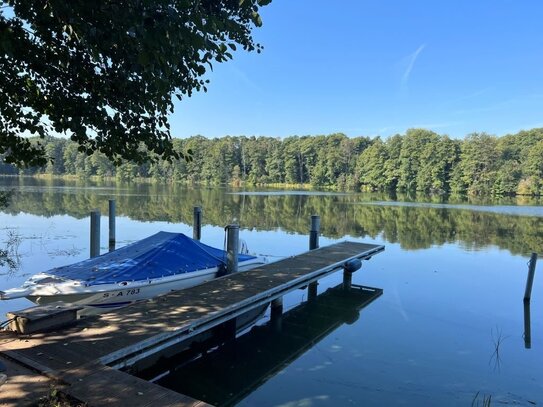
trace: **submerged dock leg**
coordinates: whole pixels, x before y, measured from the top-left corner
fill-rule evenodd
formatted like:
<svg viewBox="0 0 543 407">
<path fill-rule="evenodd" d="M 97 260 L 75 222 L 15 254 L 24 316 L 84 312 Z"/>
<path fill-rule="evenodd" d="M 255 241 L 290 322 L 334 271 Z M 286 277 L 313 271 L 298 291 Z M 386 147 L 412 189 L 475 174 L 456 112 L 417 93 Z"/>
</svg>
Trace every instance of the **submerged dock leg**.
<svg viewBox="0 0 543 407">
<path fill-rule="evenodd" d="M 313 282 L 308 285 L 308 301 L 312 301 L 316 299 L 318 294 L 318 282 Z"/>
<path fill-rule="evenodd" d="M 317 215 L 311 215 L 311 224 L 309 242 L 309 250 L 313 250 L 319 248 L 319 243 L 320 221 L 320 217 Z M 317 291 L 318 281 L 308 284 L 308 301 L 313 301 L 317 296 L 318 289 Z"/>
<path fill-rule="evenodd" d="M 343 289 L 346 290 L 350 290 L 352 285 L 352 272 L 345 270 L 343 272 Z"/>
<path fill-rule="evenodd" d="M 193 239 L 196 240 L 200 240 L 201 238 L 201 226 L 202 212 L 202 208 L 198 206 L 196 206 L 195 205 L 193 215 L 194 213 L 193 220 Z"/>
<path fill-rule="evenodd" d="M 109 202 L 109 251 L 115 251 L 116 241 L 116 202 L 114 199 L 110 199 Z"/>
<path fill-rule="evenodd" d="M 283 304 L 283 298 L 281 297 L 276 299 L 271 302 L 271 313 L 270 317 L 272 326 L 275 332 L 280 332 L 282 329 Z"/>
<path fill-rule="evenodd" d="M 238 271 L 238 264 L 239 242 L 239 225 L 231 224 L 226 227 L 227 231 L 227 274 L 231 274 Z"/>
<path fill-rule="evenodd" d="M 92 210 L 90 216 L 90 258 L 96 257 L 100 255 L 100 215 L 101 215 L 99 210 Z"/>
<path fill-rule="evenodd" d="M 361 268 L 363 262 L 359 259 L 352 259 L 348 261 L 343 265 L 343 290 L 350 290 L 352 285 L 352 274 L 356 271 Z"/>
</svg>

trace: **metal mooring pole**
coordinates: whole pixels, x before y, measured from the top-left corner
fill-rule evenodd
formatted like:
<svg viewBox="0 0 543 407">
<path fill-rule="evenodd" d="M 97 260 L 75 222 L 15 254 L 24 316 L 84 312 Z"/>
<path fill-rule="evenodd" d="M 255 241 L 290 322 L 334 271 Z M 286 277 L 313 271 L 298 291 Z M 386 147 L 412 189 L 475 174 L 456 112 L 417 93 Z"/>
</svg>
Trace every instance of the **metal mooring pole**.
<svg viewBox="0 0 543 407">
<path fill-rule="evenodd" d="M 90 214 L 90 258 L 96 257 L 100 255 L 100 210 L 93 210 Z"/>
<path fill-rule="evenodd" d="M 231 274 L 238 271 L 238 264 L 239 242 L 239 225 L 232 224 L 227 226 L 227 274 Z"/>
<path fill-rule="evenodd" d="M 201 207 L 195 205 L 193 215 L 194 213 L 193 220 L 193 239 L 196 240 L 200 240 L 201 238 L 201 227 L 202 211 Z"/>
<path fill-rule="evenodd" d="M 115 250 L 116 240 L 116 202 L 114 199 L 110 199 L 109 202 L 109 251 L 111 251 Z"/>
<path fill-rule="evenodd" d="M 320 219 L 319 215 L 311 215 L 311 222 L 309 242 L 309 250 L 313 250 L 319 248 Z M 308 284 L 308 300 L 310 301 L 314 300 L 317 296 L 317 290 L 318 282 L 316 281 Z"/>
</svg>

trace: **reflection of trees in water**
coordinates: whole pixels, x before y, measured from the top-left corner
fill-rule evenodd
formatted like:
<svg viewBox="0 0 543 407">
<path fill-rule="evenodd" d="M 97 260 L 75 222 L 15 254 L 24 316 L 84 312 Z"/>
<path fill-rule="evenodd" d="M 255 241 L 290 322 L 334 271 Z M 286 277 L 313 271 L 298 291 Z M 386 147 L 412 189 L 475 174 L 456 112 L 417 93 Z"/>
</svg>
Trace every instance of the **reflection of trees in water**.
<svg viewBox="0 0 543 407">
<path fill-rule="evenodd" d="M 2 243 L 3 247 L 0 247 L 0 271 L 7 269 L 7 275 L 14 274 L 20 267 L 20 260 L 19 247 L 21 243 L 21 238 L 17 231 L 9 228 L 5 228 L 6 239 Z M 13 195 L 13 191 L 0 191 L 0 210 L 9 206 Z"/>
<path fill-rule="evenodd" d="M 434 207 L 364 205 L 361 201 L 369 197 L 361 195 L 256 195 L 231 193 L 231 190 L 216 188 L 192 188 L 175 184 L 137 184 L 123 185 L 93 184 L 91 188 L 82 184 L 40 180 L 41 188 L 23 189 L 15 194 L 12 204 L 6 211 L 13 214 L 22 212 L 45 216 L 65 214 L 78 218 L 86 217 L 93 208 L 98 208 L 107 215 L 107 199 L 114 196 L 117 201 L 117 214 L 141 221 L 163 221 L 192 224 L 193 206 L 203 206 L 203 224 L 222 226 L 234 220 L 238 220 L 243 228 L 262 230 L 273 230 L 279 228 L 288 232 L 308 234 L 310 215 L 318 213 L 321 217 L 321 231 L 324 236 L 338 238 L 347 235 L 360 238 L 382 236 L 387 242 L 400 243 L 404 249 L 419 249 L 456 242 L 473 249 L 494 245 L 517 254 L 524 254 L 539 250 L 543 242 L 543 219 L 538 217 L 518 216 L 469 210 Z M 397 196 L 399 200 L 414 201 L 413 197 Z M 372 196 L 379 200 L 391 200 L 386 196 Z M 511 201 L 501 200 L 501 204 L 511 204 Z M 36 186 L 36 180 L 26 180 Z M 433 202 L 440 202 L 442 198 L 437 197 Z"/>
</svg>

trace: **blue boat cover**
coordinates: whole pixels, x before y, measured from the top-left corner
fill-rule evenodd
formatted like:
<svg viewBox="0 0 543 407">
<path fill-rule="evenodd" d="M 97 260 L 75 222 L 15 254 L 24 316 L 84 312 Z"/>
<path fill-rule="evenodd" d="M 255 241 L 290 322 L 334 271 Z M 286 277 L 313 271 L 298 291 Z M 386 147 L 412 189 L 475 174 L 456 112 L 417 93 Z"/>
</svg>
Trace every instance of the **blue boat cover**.
<svg viewBox="0 0 543 407">
<path fill-rule="evenodd" d="M 125 281 L 132 281 L 145 280 L 191 272 L 219 266 L 226 263 L 226 252 L 206 245 L 181 233 L 158 232 L 154 235 L 103 255 L 82 261 L 71 265 L 55 268 L 46 272 L 48 274 L 67 279 L 78 280 L 89 286 L 95 285 L 117 283 Z M 238 261 L 240 262 L 255 258 L 254 256 L 239 254 Z"/>
</svg>

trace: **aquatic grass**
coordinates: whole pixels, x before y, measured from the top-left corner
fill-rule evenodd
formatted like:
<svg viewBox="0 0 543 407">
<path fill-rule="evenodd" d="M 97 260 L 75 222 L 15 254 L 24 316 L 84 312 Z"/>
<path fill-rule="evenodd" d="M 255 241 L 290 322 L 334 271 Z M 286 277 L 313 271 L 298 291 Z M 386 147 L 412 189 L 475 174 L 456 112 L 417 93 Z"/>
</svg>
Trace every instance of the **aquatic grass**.
<svg viewBox="0 0 543 407">
<path fill-rule="evenodd" d="M 489 407 L 491 406 L 491 402 L 492 396 L 490 395 L 482 395 L 482 400 L 479 400 L 480 391 L 478 391 L 475 395 L 472 401 L 471 406 L 472 407 L 480 407 L 478 406 L 485 407 Z"/>
<path fill-rule="evenodd" d="M 20 268 L 21 262 L 21 256 L 19 252 L 19 248 L 22 241 L 22 238 L 19 233 L 15 230 L 7 230 L 7 238 L 4 243 L 6 245 L 2 248 L 0 248 L 0 268 L 7 268 L 7 274 L 11 276 L 17 272 Z"/>
<path fill-rule="evenodd" d="M 494 351 L 490 357 L 489 364 L 494 363 L 494 370 L 499 370 L 501 366 L 501 360 L 500 349 L 503 342 L 508 337 L 503 335 L 501 330 L 497 326 L 494 334 L 494 329 L 491 329 L 491 334 L 494 347 Z"/>
</svg>

